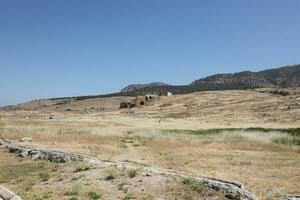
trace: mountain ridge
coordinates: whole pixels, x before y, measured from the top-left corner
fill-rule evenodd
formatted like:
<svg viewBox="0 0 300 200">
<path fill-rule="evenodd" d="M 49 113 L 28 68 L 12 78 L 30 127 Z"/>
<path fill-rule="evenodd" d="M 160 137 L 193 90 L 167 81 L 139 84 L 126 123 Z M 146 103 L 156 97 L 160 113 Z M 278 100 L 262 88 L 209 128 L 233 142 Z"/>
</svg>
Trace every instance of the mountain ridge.
<svg viewBox="0 0 300 200">
<path fill-rule="evenodd" d="M 200 79 L 197 80 L 191 83 L 191 85 L 195 84 L 206 83 L 220 83 L 224 84 L 229 83 L 244 83 L 250 86 L 259 87 L 285 86 L 299 86 L 300 82 L 299 78 L 300 70 L 300 65 L 294 65 L 290 66 L 286 66 L 278 68 L 270 69 L 265 70 L 256 72 L 246 71 L 239 72 L 230 74 L 217 74 Z M 291 79 L 293 80 L 288 80 Z"/>
<path fill-rule="evenodd" d="M 268 87 L 289 87 L 300 86 L 300 64 L 297 65 L 287 66 L 259 71 L 257 72 L 245 71 L 234 73 L 220 74 L 216 74 L 199 79 L 198 79 L 187 85 L 150 85 L 148 86 L 130 90 L 131 91 L 120 92 L 125 96 L 130 96 L 143 95 L 149 93 L 155 93 L 160 95 L 164 95 L 168 92 L 171 92 L 175 94 L 183 94 L 200 91 L 217 90 L 225 90 L 246 89 L 250 89 Z"/>
</svg>

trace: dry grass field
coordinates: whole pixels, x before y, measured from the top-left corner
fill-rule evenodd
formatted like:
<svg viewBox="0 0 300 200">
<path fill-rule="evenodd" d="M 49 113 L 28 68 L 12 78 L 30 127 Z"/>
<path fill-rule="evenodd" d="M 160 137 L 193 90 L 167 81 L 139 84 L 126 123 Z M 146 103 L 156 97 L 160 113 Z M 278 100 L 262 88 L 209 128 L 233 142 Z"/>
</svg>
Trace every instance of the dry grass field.
<svg viewBox="0 0 300 200">
<path fill-rule="evenodd" d="M 120 97 L 63 102 L 62 100 L 48 101 L 42 100 L 19 105 L 18 109 L 6 110 L 1 111 L 0 134 L 18 144 L 26 146 L 80 153 L 98 159 L 123 161 L 181 171 L 201 176 L 206 176 L 241 182 L 260 199 L 275 199 L 285 194 L 300 194 L 300 129 L 300 98 L 300 88 L 290 88 L 288 95 L 273 94 L 273 89 L 264 89 L 237 91 L 223 91 L 205 92 L 167 97 L 161 97 L 152 105 L 129 109 L 118 109 L 119 103 L 124 100 L 130 100 L 132 97 Z M 149 180 L 140 186 L 138 182 L 142 174 L 133 179 L 128 178 L 125 172 L 113 182 L 102 179 L 106 172 L 96 169 L 92 169 L 82 172 L 74 173 L 77 163 L 57 164 L 16 157 L 1 150 L 0 155 L 0 184 L 9 187 L 25 199 L 85 199 L 91 199 L 98 194 L 103 199 L 158 199 L 159 195 L 167 194 L 170 199 L 199 199 L 198 193 L 177 181 L 163 180 Z M 124 181 L 130 181 L 127 193 L 117 188 Z M 19 142 L 22 137 L 34 138 L 32 142 Z M 149 189 L 142 193 L 135 188 L 144 188 L 148 183 Z M 186 196 L 177 196 L 182 193 Z"/>
</svg>

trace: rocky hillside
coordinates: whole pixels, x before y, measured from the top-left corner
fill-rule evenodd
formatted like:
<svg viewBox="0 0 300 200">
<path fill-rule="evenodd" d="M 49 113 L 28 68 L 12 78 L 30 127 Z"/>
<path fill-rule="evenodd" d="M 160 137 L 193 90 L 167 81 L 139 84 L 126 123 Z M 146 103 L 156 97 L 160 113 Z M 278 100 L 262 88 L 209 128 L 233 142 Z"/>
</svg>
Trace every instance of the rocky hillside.
<svg viewBox="0 0 300 200">
<path fill-rule="evenodd" d="M 254 72 L 246 71 L 238 73 L 230 74 L 218 74 L 194 81 L 191 85 L 194 85 L 206 83 L 211 83 L 227 85 L 230 84 L 242 84 L 246 85 L 250 87 L 270 87 L 279 86 L 283 87 L 298 86 L 300 85 L 300 65 L 296 65 L 292 66 L 288 66 L 275 69 L 271 69 L 258 72 Z"/>
<path fill-rule="evenodd" d="M 165 86 L 149 86 L 128 91 L 122 92 L 123 95 L 133 96 L 138 95 L 142 95 L 148 93 L 155 93 L 163 95 L 168 91 L 177 94 L 184 94 L 199 91 L 222 90 L 248 89 L 268 87 L 287 87 L 300 86 L 300 65 L 296 65 L 292 66 L 287 66 L 279 68 L 266 70 L 258 72 L 253 72 L 247 71 L 231 74 L 218 74 L 199 79 L 195 81 L 188 85 L 178 86 L 173 86 L 169 85 Z"/>
<path fill-rule="evenodd" d="M 132 92 L 132 91 L 147 87 L 158 86 L 169 86 L 168 84 L 160 82 L 153 82 L 155 83 L 143 84 L 132 84 L 127 86 L 120 91 L 121 93 L 126 92 Z"/>
</svg>

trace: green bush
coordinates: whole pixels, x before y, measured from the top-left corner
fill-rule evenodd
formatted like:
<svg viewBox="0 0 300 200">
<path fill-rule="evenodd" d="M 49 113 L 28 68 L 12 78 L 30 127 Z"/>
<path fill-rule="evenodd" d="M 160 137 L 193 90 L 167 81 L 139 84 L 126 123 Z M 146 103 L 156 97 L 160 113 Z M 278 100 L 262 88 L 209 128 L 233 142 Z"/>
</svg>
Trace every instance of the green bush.
<svg viewBox="0 0 300 200">
<path fill-rule="evenodd" d="M 130 178 L 133 178 L 138 174 L 137 169 L 129 169 L 128 168 L 127 173 Z"/>
<path fill-rule="evenodd" d="M 273 142 L 278 144 L 289 145 L 300 145 L 300 139 L 299 137 L 291 136 L 285 136 L 281 137 L 277 137 L 273 139 Z"/>
<path fill-rule="evenodd" d="M 91 168 L 88 164 L 82 163 L 80 164 L 75 167 L 75 172 L 78 172 L 90 170 Z"/>
<path fill-rule="evenodd" d="M 68 191 L 63 195 L 68 196 L 76 196 L 80 193 L 79 192 L 75 190 L 73 191 Z"/>
<path fill-rule="evenodd" d="M 50 174 L 48 173 L 40 173 L 39 176 L 41 181 L 44 182 L 48 181 L 50 178 Z"/>
<path fill-rule="evenodd" d="M 102 196 L 100 191 L 91 191 L 87 193 L 89 194 L 88 195 L 91 199 L 96 200 L 101 198 L 101 196 Z"/>
<path fill-rule="evenodd" d="M 201 192 L 203 191 L 204 187 L 203 185 L 192 178 L 188 177 L 187 178 L 183 178 L 182 181 L 183 184 L 189 187 L 194 191 Z"/>
<path fill-rule="evenodd" d="M 105 180 L 111 180 L 115 179 L 115 178 L 117 175 L 117 173 L 115 169 L 111 168 L 107 169 L 105 171 Z"/>
</svg>

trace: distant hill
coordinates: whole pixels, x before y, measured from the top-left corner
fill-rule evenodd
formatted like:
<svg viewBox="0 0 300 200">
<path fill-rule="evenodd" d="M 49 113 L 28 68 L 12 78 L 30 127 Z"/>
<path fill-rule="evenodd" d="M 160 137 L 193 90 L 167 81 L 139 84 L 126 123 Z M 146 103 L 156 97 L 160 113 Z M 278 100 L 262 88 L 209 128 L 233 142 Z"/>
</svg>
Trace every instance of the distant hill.
<svg viewBox="0 0 300 200">
<path fill-rule="evenodd" d="M 251 89 L 255 88 L 270 87 L 287 87 L 300 86 L 300 65 L 295 65 L 291 66 L 287 66 L 279 68 L 266 70 L 258 72 L 254 72 L 246 71 L 237 73 L 229 74 L 218 74 L 210 76 L 196 80 L 189 85 L 175 86 L 168 85 L 166 86 L 150 86 L 144 87 L 129 91 L 123 92 L 121 94 L 126 96 L 130 96 L 143 95 L 149 93 L 154 93 L 162 95 L 166 94 L 167 92 L 171 92 L 175 94 L 183 94 L 200 91 L 221 90 Z"/>
<path fill-rule="evenodd" d="M 120 91 L 121 93 L 128 92 L 132 92 L 132 91 L 147 87 L 158 86 L 168 86 L 170 85 L 165 83 L 159 82 L 153 82 L 155 83 L 143 84 L 132 84 L 127 86 Z"/>
<path fill-rule="evenodd" d="M 258 72 L 253 72 L 247 71 L 231 74 L 218 74 L 204 78 L 194 81 L 191 85 L 207 84 L 208 83 L 221 84 L 225 86 L 229 84 L 243 84 L 249 87 L 271 87 L 278 86 L 283 87 L 296 86 L 300 86 L 300 65 L 295 65 L 293 66 L 288 66 L 275 69 L 271 69 Z"/>
</svg>

